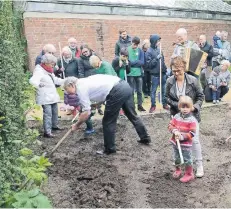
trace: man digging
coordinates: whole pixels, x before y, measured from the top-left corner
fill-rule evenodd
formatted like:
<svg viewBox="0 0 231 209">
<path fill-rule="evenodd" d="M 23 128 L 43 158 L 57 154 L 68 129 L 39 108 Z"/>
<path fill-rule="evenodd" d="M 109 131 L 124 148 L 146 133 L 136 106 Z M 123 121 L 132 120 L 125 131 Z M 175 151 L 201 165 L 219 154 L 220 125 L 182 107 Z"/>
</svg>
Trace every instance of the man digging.
<svg viewBox="0 0 231 209">
<path fill-rule="evenodd" d="M 131 121 L 135 128 L 138 134 L 140 139 L 138 142 L 144 144 L 149 144 L 151 140 L 146 128 L 143 123 L 141 119 L 137 115 L 135 109 L 135 105 L 133 99 L 133 94 L 132 90 L 129 85 L 126 81 L 122 80 L 116 76 L 106 75 L 102 75 L 94 75 L 86 78 L 78 79 L 74 77 L 69 77 L 65 79 L 64 85 L 64 89 L 70 94 L 78 94 L 82 108 L 82 113 L 80 114 L 78 122 L 72 126 L 72 131 L 78 130 L 82 124 L 89 118 L 91 107 L 91 102 L 95 102 L 100 103 L 106 101 L 104 115 L 102 123 L 103 124 L 104 142 L 104 150 L 96 153 L 100 154 L 110 154 L 116 152 L 115 141 L 116 122 L 119 114 L 120 109 L 122 108 L 127 118 Z"/>
</svg>

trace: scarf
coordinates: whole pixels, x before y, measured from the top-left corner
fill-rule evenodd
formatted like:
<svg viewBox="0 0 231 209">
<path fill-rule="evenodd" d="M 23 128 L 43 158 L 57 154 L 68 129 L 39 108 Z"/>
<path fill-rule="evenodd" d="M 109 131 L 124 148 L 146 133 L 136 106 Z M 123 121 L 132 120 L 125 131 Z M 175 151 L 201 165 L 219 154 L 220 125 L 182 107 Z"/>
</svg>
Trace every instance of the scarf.
<svg viewBox="0 0 231 209">
<path fill-rule="evenodd" d="M 71 48 L 70 46 L 70 48 L 72 52 L 72 56 L 75 57 L 77 49 L 75 46 L 75 48 Z"/>
<path fill-rule="evenodd" d="M 43 64 L 40 64 L 41 67 L 49 73 L 53 73 L 54 72 L 53 68 L 46 65 L 42 63 Z"/>
</svg>

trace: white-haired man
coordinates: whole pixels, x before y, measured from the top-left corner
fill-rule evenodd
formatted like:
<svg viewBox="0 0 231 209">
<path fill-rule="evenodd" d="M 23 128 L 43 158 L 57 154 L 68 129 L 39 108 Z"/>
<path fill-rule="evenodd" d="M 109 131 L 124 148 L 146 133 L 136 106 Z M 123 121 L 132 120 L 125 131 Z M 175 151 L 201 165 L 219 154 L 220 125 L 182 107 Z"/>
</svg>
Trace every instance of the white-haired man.
<svg viewBox="0 0 231 209">
<path fill-rule="evenodd" d="M 68 39 L 68 43 L 69 47 L 71 50 L 73 57 L 79 58 L 81 54 L 81 50 L 78 48 L 77 44 L 77 40 L 74 38 L 72 37 Z"/>
<path fill-rule="evenodd" d="M 222 48 L 220 49 L 216 48 L 216 50 L 214 50 L 214 53 L 217 55 L 213 57 L 213 68 L 218 66 L 220 65 L 222 60 L 229 60 L 231 53 L 231 51 L 230 42 L 227 41 L 228 33 L 229 32 L 223 31 L 221 33 L 221 38 Z"/>
<path fill-rule="evenodd" d="M 63 71 L 66 78 L 67 77 L 71 76 L 78 77 L 79 77 L 78 66 L 78 62 L 77 58 L 73 57 L 71 49 L 67 46 L 62 49 L 62 57 L 58 59 L 57 66 L 58 66 L 58 70 L 56 72 L 56 76 L 57 74 L 60 75 L 62 78 L 63 76 Z M 62 62 L 61 60 L 62 58 Z M 63 67 L 62 65 L 63 63 Z"/>
<path fill-rule="evenodd" d="M 52 44 L 46 44 L 43 48 L 41 52 L 36 58 L 35 62 L 35 66 L 41 63 L 41 60 L 42 56 L 46 54 L 46 53 L 54 55 L 56 51 L 56 49 L 54 45 Z"/>
<path fill-rule="evenodd" d="M 78 94 L 82 108 L 82 113 L 80 114 L 78 122 L 72 126 L 72 130 L 74 131 L 80 128 L 81 124 L 85 122 L 89 118 L 91 107 L 91 102 L 101 103 L 106 101 L 105 110 L 102 125 L 103 123 L 104 144 L 105 150 L 99 154 L 110 154 L 116 152 L 115 142 L 116 122 L 121 108 L 123 109 L 126 116 L 132 123 L 138 134 L 140 139 L 138 143 L 149 144 L 151 140 L 143 123 L 141 119 L 137 115 L 135 108 L 132 89 L 126 81 L 122 80 L 116 76 L 99 74 L 97 75 L 93 75 L 86 78 L 76 79 L 78 78 L 70 77 L 66 78 L 64 84 L 64 88 L 68 94 Z"/>
<path fill-rule="evenodd" d="M 176 44 L 172 57 L 180 56 L 184 58 L 185 56 L 185 49 L 188 48 L 192 48 L 198 50 L 200 50 L 199 46 L 193 41 L 189 41 L 188 38 L 187 32 L 185 28 L 179 28 L 176 32 L 177 42 L 176 40 L 175 46 Z"/>
</svg>

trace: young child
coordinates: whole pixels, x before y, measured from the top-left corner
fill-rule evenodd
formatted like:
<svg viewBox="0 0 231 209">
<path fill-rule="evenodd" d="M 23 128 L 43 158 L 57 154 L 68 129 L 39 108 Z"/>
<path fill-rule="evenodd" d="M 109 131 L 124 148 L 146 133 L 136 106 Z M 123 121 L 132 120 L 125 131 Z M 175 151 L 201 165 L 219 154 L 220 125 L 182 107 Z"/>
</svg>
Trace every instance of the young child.
<svg viewBox="0 0 231 209">
<path fill-rule="evenodd" d="M 180 111 L 180 113 L 176 114 L 170 122 L 169 126 L 168 127 L 170 132 L 173 134 L 171 140 L 170 140 L 173 145 L 173 147 L 175 162 L 176 169 L 173 174 L 173 178 L 177 179 L 181 176 L 180 157 L 179 151 L 177 145 L 177 141 L 178 139 L 181 147 L 181 148 L 184 161 L 185 171 L 184 176 L 179 180 L 184 183 L 185 183 L 190 181 L 194 179 L 193 169 L 192 164 L 192 141 L 194 136 L 195 136 L 198 124 L 197 120 L 196 119 L 192 114 L 193 107 L 193 103 L 192 99 L 188 96 L 181 96 L 179 100 L 178 107 Z"/>
<path fill-rule="evenodd" d="M 217 31 L 215 35 L 213 36 L 214 48 L 222 49 L 221 35 L 220 31 Z"/>
<path fill-rule="evenodd" d="M 209 86 L 212 90 L 212 94 L 213 104 L 219 103 L 220 96 L 221 92 L 221 88 L 220 88 L 222 83 L 225 82 L 225 81 L 221 75 L 220 74 L 220 68 L 219 66 L 214 68 L 208 81 Z"/>
<path fill-rule="evenodd" d="M 117 74 L 117 76 L 121 78 L 122 80 L 126 80 L 127 78 L 127 76 L 125 76 L 130 73 L 130 67 L 131 69 L 130 63 L 128 59 L 128 50 L 126 48 L 122 48 L 120 51 L 120 55 L 119 57 L 115 57 L 112 62 L 112 65 L 114 69 Z M 126 75 L 125 74 L 126 71 Z"/>
<path fill-rule="evenodd" d="M 79 104 L 79 99 L 77 95 L 75 94 L 70 94 L 64 93 L 64 102 L 67 106 L 67 104 L 73 107 L 74 107 L 73 114 L 74 117 L 77 113 L 78 110 L 81 114 L 81 108 Z M 94 112 L 91 112 L 91 114 L 86 122 L 85 121 L 87 128 L 86 126 L 85 133 L 86 134 L 92 134 L 96 131 L 93 128 L 91 117 L 94 115 Z"/>
</svg>

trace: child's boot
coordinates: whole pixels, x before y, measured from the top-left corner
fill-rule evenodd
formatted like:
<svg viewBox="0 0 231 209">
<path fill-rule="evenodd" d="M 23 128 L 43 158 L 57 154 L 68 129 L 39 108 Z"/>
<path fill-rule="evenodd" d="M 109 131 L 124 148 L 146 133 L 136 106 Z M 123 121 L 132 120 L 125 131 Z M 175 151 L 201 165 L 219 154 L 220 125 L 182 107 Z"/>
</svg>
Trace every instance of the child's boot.
<svg viewBox="0 0 231 209">
<path fill-rule="evenodd" d="M 185 170 L 185 174 L 184 175 L 180 180 L 182 183 L 186 183 L 194 179 L 193 167 L 191 166 L 186 166 Z"/>
<path fill-rule="evenodd" d="M 176 169 L 173 174 L 173 177 L 174 179 L 178 179 L 180 177 L 181 173 L 181 168 L 180 167 L 176 167 Z"/>
</svg>

